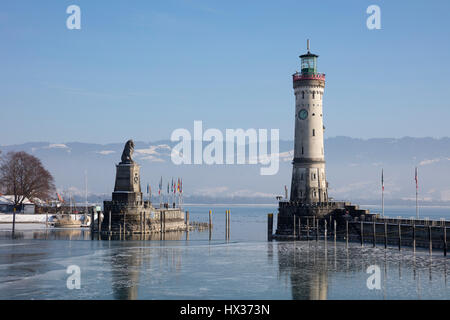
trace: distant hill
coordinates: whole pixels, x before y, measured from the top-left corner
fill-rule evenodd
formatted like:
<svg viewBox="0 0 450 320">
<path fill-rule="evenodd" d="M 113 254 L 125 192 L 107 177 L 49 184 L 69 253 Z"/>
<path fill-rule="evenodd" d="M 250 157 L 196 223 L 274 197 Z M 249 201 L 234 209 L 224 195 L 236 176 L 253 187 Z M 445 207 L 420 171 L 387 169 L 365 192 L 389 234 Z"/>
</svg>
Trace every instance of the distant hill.
<svg viewBox="0 0 450 320">
<path fill-rule="evenodd" d="M 325 152 L 327 164 L 327 178 L 330 187 L 329 194 L 336 199 L 365 203 L 378 203 L 380 198 L 381 168 L 384 168 L 386 204 L 408 204 L 415 199 L 414 167 L 419 166 L 419 191 L 421 201 L 431 204 L 450 204 L 450 138 L 414 138 L 408 137 L 397 139 L 358 139 L 346 137 L 333 137 L 325 140 Z M 170 160 L 171 149 L 176 144 L 168 141 L 144 142 L 137 140 L 134 159 L 141 165 L 142 191 L 146 191 L 146 182 L 150 183 L 154 193 L 157 193 L 158 180 L 163 176 L 163 190 L 167 190 L 167 181 L 177 177 L 183 177 L 185 202 L 238 202 L 275 203 L 274 196 L 284 194 L 284 185 L 290 186 L 293 141 L 280 141 L 280 168 L 278 174 L 271 176 L 263 176 L 259 174 L 260 165 L 174 165 Z M 115 171 L 115 164 L 119 162 L 124 142 L 103 145 L 99 144 L 73 142 L 63 143 L 41 142 L 31 142 L 18 145 L 0 146 L 3 153 L 22 150 L 38 156 L 55 177 L 57 189 L 66 193 L 70 192 L 83 199 L 85 170 L 88 178 L 88 192 L 97 200 L 111 193 L 114 185 Z"/>
</svg>

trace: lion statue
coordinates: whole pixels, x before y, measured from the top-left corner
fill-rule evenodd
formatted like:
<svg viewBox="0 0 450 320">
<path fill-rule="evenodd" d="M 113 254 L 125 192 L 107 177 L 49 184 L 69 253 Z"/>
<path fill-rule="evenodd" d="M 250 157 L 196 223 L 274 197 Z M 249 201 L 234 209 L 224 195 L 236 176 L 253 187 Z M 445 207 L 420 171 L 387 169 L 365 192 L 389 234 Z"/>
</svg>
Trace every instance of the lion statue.
<svg viewBox="0 0 450 320">
<path fill-rule="evenodd" d="M 132 163 L 134 162 L 132 158 L 132 157 L 134 150 L 134 144 L 133 140 L 128 140 L 125 145 L 121 158 L 122 163 Z"/>
</svg>

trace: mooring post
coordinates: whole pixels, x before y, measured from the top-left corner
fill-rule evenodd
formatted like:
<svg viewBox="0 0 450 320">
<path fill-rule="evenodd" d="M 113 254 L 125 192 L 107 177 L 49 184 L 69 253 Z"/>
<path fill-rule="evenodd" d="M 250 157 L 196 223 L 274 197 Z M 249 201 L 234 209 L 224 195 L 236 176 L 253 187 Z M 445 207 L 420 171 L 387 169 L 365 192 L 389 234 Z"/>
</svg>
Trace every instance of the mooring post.
<svg viewBox="0 0 450 320">
<path fill-rule="evenodd" d="M 211 230 L 212 226 L 212 212 L 213 211 L 209 210 L 209 226 L 208 224 L 209 230 Z"/>
<path fill-rule="evenodd" d="M 226 210 L 225 215 L 225 238 L 227 241 L 228 237 L 228 210 Z"/>
<path fill-rule="evenodd" d="M 349 231 L 348 226 L 348 220 L 346 220 L 346 245 L 348 246 Z"/>
<path fill-rule="evenodd" d="M 46 212 L 46 228 L 48 228 L 48 212 Z"/>
<path fill-rule="evenodd" d="M 312 229 L 315 230 L 316 226 L 316 219 L 314 215 L 313 218 L 313 224 Z"/>
<path fill-rule="evenodd" d="M 209 239 L 211 242 L 212 234 L 212 212 L 213 211 L 209 210 L 209 218 L 208 227 L 209 235 Z"/>
<path fill-rule="evenodd" d="M 398 224 L 398 246 L 400 252 L 401 249 L 401 222 L 399 219 Z"/>
<path fill-rule="evenodd" d="M 230 241 L 231 227 L 231 211 L 229 208 L 228 213 L 228 238 Z"/>
<path fill-rule="evenodd" d="M 140 234 L 144 233 L 143 232 L 143 221 L 142 210 L 140 213 Z"/>
<path fill-rule="evenodd" d="M 376 247 L 376 222 L 374 218 L 373 221 L 373 247 Z"/>
<path fill-rule="evenodd" d="M 447 247 L 446 230 L 446 223 L 444 220 L 443 231 L 443 239 L 444 249 L 443 247 L 444 251 L 444 256 L 447 256 Z"/>
<path fill-rule="evenodd" d="M 309 218 L 307 218 L 307 240 L 309 240 L 309 227 L 310 229 L 309 224 Z"/>
<path fill-rule="evenodd" d="M 336 219 L 333 219 L 334 223 L 334 242 L 336 242 L 337 236 L 337 224 Z"/>
<path fill-rule="evenodd" d="M 413 241 L 413 250 L 415 253 L 416 247 L 416 230 L 415 221 L 413 221 L 412 231 Z"/>
<path fill-rule="evenodd" d="M 91 232 L 92 238 L 93 236 L 95 224 L 94 219 L 94 211 L 92 208 L 91 213 L 91 223 L 90 221 Z"/>
<path fill-rule="evenodd" d="M 360 232 L 361 242 L 361 246 L 363 246 L 364 242 L 364 235 L 363 231 L 364 223 L 362 219 L 361 218 L 360 216 L 361 221 L 360 219 Z"/>
<path fill-rule="evenodd" d="M 126 213 L 125 211 L 124 216 L 123 227 L 124 239 L 125 241 L 126 229 Z"/>
<path fill-rule="evenodd" d="M 16 208 L 13 208 L 13 217 L 12 232 L 12 237 L 14 237 L 15 229 L 16 212 Z"/>
<path fill-rule="evenodd" d="M 144 211 L 143 214 L 143 231 L 145 235 L 146 233 L 146 211 Z"/>
<path fill-rule="evenodd" d="M 99 235 L 101 232 L 101 215 L 99 211 L 97 211 L 97 222 L 98 226 L 97 227 Z"/>
<path fill-rule="evenodd" d="M 160 229 L 161 235 L 160 239 L 162 240 L 163 226 L 163 212 L 164 211 L 160 210 Z"/>
<path fill-rule="evenodd" d="M 273 229 L 273 213 L 269 213 L 268 216 L 268 227 L 267 231 L 268 241 L 272 241 Z"/>
<path fill-rule="evenodd" d="M 316 229 L 315 227 L 316 233 L 316 241 L 318 241 L 319 237 L 319 219 L 315 219 L 316 221 Z"/>
<path fill-rule="evenodd" d="M 327 241 L 327 221 L 325 218 L 324 223 L 324 240 Z"/>
<path fill-rule="evenodd" d="M 186 211 L 186 231 L 189 232 L 189 211 Z"/>
<path fill-rule="evenodd" d="M 108 229 L 110 235 L 111 233 L 111 211 L 109 211 L 109 216 Z"/>
<path fill-rule="evenodd" d="M 301 240 L 301 219 L 299 215 L 298 220 L 298 239 Z"/>
<path fill-rule="evenodd" d="M 387 223 L 385 219 L 384 224 L 384 244 L 386 250 L 387 247 Z"/>
<path fill-rule="evenodd" d="M 293 235 L 295 241 L 296 238 L 296 217 L 294 213 L 293 218 Z"/>
<path fill-rule="evenodd" d="M 432 254 L 432 228 L 429 224 L 428 226 L 428 230 L 429 240 L 429 253 Z"/>
</svg>

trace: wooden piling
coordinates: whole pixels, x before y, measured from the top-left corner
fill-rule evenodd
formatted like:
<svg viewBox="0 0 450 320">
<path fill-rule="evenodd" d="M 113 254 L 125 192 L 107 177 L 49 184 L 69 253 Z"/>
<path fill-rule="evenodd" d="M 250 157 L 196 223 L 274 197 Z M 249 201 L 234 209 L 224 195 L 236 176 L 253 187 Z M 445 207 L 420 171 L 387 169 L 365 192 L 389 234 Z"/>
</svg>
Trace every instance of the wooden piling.
<svg viewBox="0 0 450 320">
<path fill-rule="evenodd" d="M 384 221 L 384 244 L 386 250 L 387 247 L 387 223 L 388 222 Z"/>
<path fill-rule="evenodd" d="M 310 230 L 309 222 L 309 218 L 307 218 L 307 240 L 309 240 L 309 228 Z"/>
<path fill-rule="evenodd" d="M 101 212 L 99 211 L 97 211 L 97 216 L 98 220 L 97 218 L 98 226 L 98 233 L 101 234 Z"/>
<path fill-rule="evenodd" d="M 334 240 L 336 243 L 337 235 L 337 224 L 336 219 L 332 220 L 334 221 Z"/>
<path fill-rule="evenodd" d="M 125 241 L 126 229 L 126 213 L 125 211 L 124 216 L 123 227 L 124 239 Z"/>
<path fill-rule="evenodd" d="M 146 233 L 146 211 L 144 211 L 143 214 L 143 231 L 145 235 Z"/>
<path fill-rule="evenodd" d="M 108 229 L 110 235 L 111 233 L 111 211 L 109 211 L 109 216 Z"/>
<path fill-rule="evenodd" d="M 398 246 L 400 252 L 401 249 L 401 221 L 399 221 L 398 224 Z"/>
<path fill-rule="evenodd" d="M 189 211 L 186 211 L 186 231 L 189 232 Z"/>
<path fill-rule="evenodd" d="M 160 210 L 160 227 L 161 237 L 160 237 L 162 241 L 163 226 L 163 212 L 164 211 Z"/>
<path fill-rule="evenodd" d="M 349 233 L 348 224 L 348 220 L 346 220 L 346 244 L 348 247 Z"/>
<path fill-rule="evenodd" d="M 299 215 L 298 220 L 298 239 L 301 240 L 301 219 Z"/>
<path fill-rule="evenodd" d="M 365 245 L 364 244 L 364 231 L 363 233 L 364 223 L 362 219 L 360 222 L 360 232 L 361 242 L 361 246 Z"/>
<path fill-rule="evenodd" d="M 444 220 L 443 231 L 443 236 L 444 256 L 447 256 L 447 244 L 446 229 L 446 225 Z"/>
<path fill-rule="evenodd" d="M 228 210 L 228 239 L 230 239 L 231 229 L 231 210 Z"/>
<path fill-rule="evenodd" d="M 327 221 L 325 218 L 324 223 L 324 240 L 327 241 Z"/>
<path fill-rule="evenodd" d="M 273 213 L 269 213 L 268 216 L 268 227 L 267 231 L 268 241 L 272 241 L 273 231 Z"/>
<path fill-rule="evenodd" d="M 429 224 L 428 226 L 428 230 L 429 240 L 429 253 L 432 254 L 432 228 Z"/>
<path fill-rule="evenodd" d="M 228 210 L 226 210 L 225 215 L 225 239 L 228 240 Z"/>
<path fill-rule="evenodd" d="M 46 212 L 46 228 L 48 228 L 48 212 Z"/>
<path fill-rule="evenodd" d="M 373 223 L 373 247 L 376 247 L 376 223 L 374 218 Z"/>
<path fill-rule="evenodd" d="M 416 231 L 415 220 L 413 223 L 412 229 L 413 245 L 413 250 L 415 253 L 416 247 Z"/>
<path fill-rule="evenodd" d="M 12 235 L 14 238 L 15 228 L 16 212 L 16 208 L 13 208 L 13 218 L 12 231 Z"/>
<path fill-rule="evenodd" d="M 143 232 L 143 219 L 142 210 L 140 213 L 140 234 L 144 233 Z"/>
<path fill-rule="evenodd" d="M 296 238 L 296 217 L 297 216 L 293 215 L 293 235 L 295 241 Z"/>
<path fill-rule="evenodd" d="M 208 226 L 211 231 L 212 225 L 212 212 L 213 211 L 209 210 L 209 222 Z"/>
<path fill-rule="evenodd" d="M 211 240 L 212 236 L 212 212 L 213 211 L 209 210 L 209 220 L 208 224 L 209 236 L 209 240 Z"/>
<path fill-rule="evenodd" d="M 91 232 L 92 238 L 93 236 L 95 223 L 94 220 L 94 210 L 92 210 L 91 213 L 91 223 L 90 221 Z"/>
<path fill-rule="evenodd" d="M 316 221 L 316 229 L 315 227 L 316 233 L 316 241 L 318 241 L 319 237 L 319 219 L 315 219 Z"/>
</svg>

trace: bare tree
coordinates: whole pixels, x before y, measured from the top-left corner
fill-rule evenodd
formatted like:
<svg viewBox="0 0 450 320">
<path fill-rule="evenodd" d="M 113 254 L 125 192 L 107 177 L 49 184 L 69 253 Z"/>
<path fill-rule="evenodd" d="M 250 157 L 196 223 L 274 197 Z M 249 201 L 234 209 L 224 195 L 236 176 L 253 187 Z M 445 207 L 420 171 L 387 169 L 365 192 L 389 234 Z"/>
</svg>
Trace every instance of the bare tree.
<svg viewBox="0 0 450 320">
<path fill-rule="evenodd" d="M 4 192 L 4 193 L 14 195 L 14 203 L 15 207 L 20 207 L 25 199 L 26 198 L 32 201 L 35 197 L 44 200 L 48 200 L 55 190 L 53 177 L 43 166 L 40 160 L 34 156 L 24 152 L 9 152 L 1 159 L 0 172 L 0 185 Z"/>
</svg>

